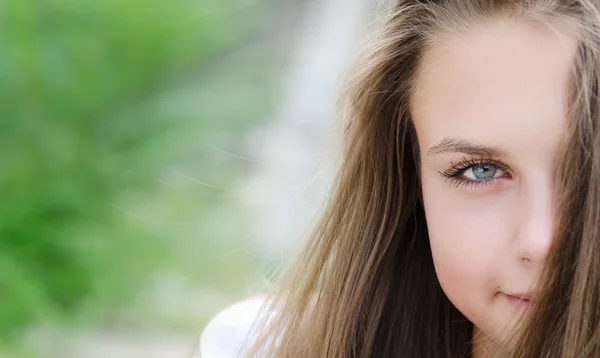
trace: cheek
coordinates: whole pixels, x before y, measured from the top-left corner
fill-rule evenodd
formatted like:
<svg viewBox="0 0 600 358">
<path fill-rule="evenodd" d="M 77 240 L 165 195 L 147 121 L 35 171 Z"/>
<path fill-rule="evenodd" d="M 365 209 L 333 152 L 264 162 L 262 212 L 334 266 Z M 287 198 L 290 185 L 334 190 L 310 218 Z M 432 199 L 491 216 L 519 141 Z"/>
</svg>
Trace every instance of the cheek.
<svg viewBox="0 0 600 358">
<path fill-rule="evenodd" d="M 423 197 L 433 259 L 438 278 L 446 294 L 458 309 L 468 316 L 477 309 L 474 305 L 490 298 L 495 292 L 497 272 L 499 265 L 499 254 L 506 246 L 508 231 L 503 213 L 507 211 L 502 203 L 490 197 L 467 196 L 459 189 L 455 188 L 440 180 L 430 179 L 429 181 L 424 178 L 423 185 Z"/>
</svg>

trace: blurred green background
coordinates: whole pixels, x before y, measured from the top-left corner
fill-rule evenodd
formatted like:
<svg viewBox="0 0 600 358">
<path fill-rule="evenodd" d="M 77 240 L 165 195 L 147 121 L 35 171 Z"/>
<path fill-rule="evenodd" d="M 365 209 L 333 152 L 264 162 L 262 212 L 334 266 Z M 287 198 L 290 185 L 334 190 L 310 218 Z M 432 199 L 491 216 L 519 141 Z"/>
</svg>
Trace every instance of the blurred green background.
<svg viewBox="0 0 600 358">
<path fill-rule="evenodd" d="M 301 2 L 265 0 L 8 0 L 0 2 L 0 193 L 0 357 L 59 357 L 64 338 L 83 331 L 156 331 L 163 326 L 193 337 L 217 309 L 259 287 L 258 274 L 266 263 L 236 249 L 247 220 L 230 193 L 252 164 L 230 154 L 238 151 L 243 136 L 249 128 L 266 120 L 276 101 L 277 72 L 271 70 L 286 60 L 286 47 L 280 27 L 294 21 L 294 10 Z M 182 292 L 196 299 L 178 302 Z"/>
</svg>

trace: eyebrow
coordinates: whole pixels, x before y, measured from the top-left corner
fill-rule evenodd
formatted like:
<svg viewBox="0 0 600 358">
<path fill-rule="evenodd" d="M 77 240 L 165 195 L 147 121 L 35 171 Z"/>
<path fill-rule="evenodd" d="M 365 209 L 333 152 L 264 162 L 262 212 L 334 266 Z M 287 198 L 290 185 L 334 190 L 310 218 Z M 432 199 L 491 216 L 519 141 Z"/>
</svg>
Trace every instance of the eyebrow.
<svg viewBox="0 0 600 358">
<path fill-rule="evenodd" d="M 427 155 L 432 156 L 445 153 L 453 153 L 457 152 L 470 155 L 492 157 L 500 157 L 506 154 L 501 150 L 493 147 L 471 143 L 457 138 L 447 137 L 449 138 L 445 138 L 429 149 Z"/>
</svg>

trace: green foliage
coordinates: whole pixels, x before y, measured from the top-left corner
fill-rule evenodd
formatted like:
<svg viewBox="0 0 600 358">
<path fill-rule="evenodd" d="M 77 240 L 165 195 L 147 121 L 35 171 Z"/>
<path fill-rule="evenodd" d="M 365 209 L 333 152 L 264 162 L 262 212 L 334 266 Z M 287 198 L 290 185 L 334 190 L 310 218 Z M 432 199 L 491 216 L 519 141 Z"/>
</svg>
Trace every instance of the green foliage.
<svg viewBox="0 0 600 358">
<path fill-rule="evenodd" d="M 232 0 L 7 0 L 0 5 L 0 174 L 0 336 L 5 337 L 34 322 L 68 316 L 77 311 L 85 301 L 96 295 L 107 298 L 121 295 L 147 272 L 145 264 L 156 258 L 161 248 L 152 242 L 152 235 L 123 221 L 116 213 L 112 201 L 131 188 L 137 188 L 176 155 L 176 145 L 169 149 L 169 133 L 176 128 L 171 117 L 152 114 L 151 100 L 167 79 L 237 40 L 245 30 L 243 21 L 234 17 Z"/>
</svg>

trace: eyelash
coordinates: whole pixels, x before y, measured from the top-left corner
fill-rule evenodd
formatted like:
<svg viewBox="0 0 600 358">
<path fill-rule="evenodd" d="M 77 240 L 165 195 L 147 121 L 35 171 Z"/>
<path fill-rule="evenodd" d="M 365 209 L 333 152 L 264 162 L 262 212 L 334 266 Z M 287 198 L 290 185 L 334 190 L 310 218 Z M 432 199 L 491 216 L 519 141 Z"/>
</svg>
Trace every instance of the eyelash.
<svg viewBox="0 0 600 358">
<path fill-rule="evenodd" d="M 475 180 L 465 179 L 461 177 L 465 172 L 475 166 L 488 165 L 492 165 L 502 171 L 506 171 L 510 168 L 504 162 L 490 158 L 467 158 L 465 157 L 459 162 L 455 164 L 451 162 L 451 168 L 439 173 L 445 178 L 457 187 L 481 187 L 492 184 L 503 177 L 501 177 L 485 180 Z"/>
</svg>

